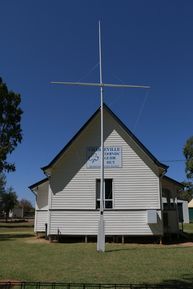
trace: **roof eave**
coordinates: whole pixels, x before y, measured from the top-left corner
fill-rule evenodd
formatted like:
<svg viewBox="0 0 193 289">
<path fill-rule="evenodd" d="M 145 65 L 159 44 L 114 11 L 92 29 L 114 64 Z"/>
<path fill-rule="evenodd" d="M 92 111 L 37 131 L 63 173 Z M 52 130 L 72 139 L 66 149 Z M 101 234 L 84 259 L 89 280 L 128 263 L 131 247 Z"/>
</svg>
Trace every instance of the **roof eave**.
<svg viewBox="0 0 193 289">
<path fill-rule="evenodd" d="M 174 179 L 167 176 L 164 176 L 164 179 L 168 181 L 173 183 L 182 189 L 185 187 L 182 183 L 179 182 Z"/>
<path fill-rule="evenodd" d="M 168 166 L 158 161 L 155 157 L 139 140 L 126 126 L 111 110 L 104 102 L 104 107 L 119 124 L 120 126 L 124 128 L 124 129 L 138 145 L 152 160 L 157 166 L 162 168 L 166 174 L 168 167 L 170 166 Z M 41 168 L 44 172 L 45 174 L 47 170 L 53 167 L 53 166 L 60 158 L 66 150 L 73 142 L 78 136 L 87 126 L 97 114 L 99 111 L 100 113 L 100 106 L 96 111 L 88 120 L 80 129 L 74 136 L 66 145 L 56 156 L 49 164 Z"/>
<path fill-rule="evenodd" d="M 127 127 L 115 114 L 111 111 L 109 107 L 105 105 L 105 107 L 112 116 L 120 125 L 120 126 L 124 128 L 125 130 L 138 145 L 153 161 L 157 166 L 163 168 L 165 172 L 170 167 L 160 162 L 159 161 L 143 144 L 141 142 Z"/>
<path fill-rule="evenodd" d="M 28 187 L 34 194 L 34 189 L 36 188 L 47 181 L 48 181 L 48 178 L 45 178 L 41 180 L 40 181 L 35 183 Z"/>
</svg>

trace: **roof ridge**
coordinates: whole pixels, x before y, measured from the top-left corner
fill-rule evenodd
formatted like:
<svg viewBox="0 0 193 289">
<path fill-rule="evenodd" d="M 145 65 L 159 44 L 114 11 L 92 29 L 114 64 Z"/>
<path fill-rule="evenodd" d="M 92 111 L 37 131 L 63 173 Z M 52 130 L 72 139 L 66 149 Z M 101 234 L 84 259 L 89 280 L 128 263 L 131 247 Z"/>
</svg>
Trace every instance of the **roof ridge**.
<svg viewBox="0 0 193 289">
<path fill-rule="evenodd" d="M 165 169 L 166 171 L 168 167 L 168 166 L 160 162 L 159 161 L 141 142 L 131 131 L 120 119 L 120 118 L 116 116 L 114 112 L 109 108 L 105 102 L 104 101 L 103 106 L 110 114 L 119 124 L 130 136 L 137 144 L 153 161 L 156 165 Z M 100 110 L 100 105 L 99 107 L 91 116 L 86 122 L 62 149 L 60 151 L 52 160 L 49 164 L 41 168 L 44 171 L 53 165 L 61 156 L 65 151 L 73 142 L 78 136 L 88 125 L 92 120 L 99 112 Z"/>
</svg>

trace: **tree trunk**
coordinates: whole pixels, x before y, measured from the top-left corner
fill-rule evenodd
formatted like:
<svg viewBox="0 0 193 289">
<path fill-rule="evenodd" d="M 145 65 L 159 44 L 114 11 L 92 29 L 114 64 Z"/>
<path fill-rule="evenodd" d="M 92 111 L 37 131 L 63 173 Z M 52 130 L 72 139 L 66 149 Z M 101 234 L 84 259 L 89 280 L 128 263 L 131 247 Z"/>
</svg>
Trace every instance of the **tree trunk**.
<svg viewBox="0 0 193 289">
<path fill-rule="evenodd" d="M 9 212 L 6 212 L 5 215 L 5 221 L 7 224 L 9 216 Z"/>
</svg>

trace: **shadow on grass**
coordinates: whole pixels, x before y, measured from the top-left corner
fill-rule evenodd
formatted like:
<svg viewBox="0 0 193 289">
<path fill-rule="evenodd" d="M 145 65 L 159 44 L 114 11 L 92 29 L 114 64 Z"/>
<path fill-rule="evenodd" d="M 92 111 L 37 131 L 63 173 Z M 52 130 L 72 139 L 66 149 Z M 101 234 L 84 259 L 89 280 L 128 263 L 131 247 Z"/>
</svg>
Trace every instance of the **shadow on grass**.
<svg viewBox="0 0 193 289">
<path fill-rule="evenodd" d="M 118 249 L 120 248 L 112 249 L 108 249 L 110 250 L 106 249 L 105 252 L 105 254 L 108 253 L 106 254 L 115 252 L 128 251 L 133 251 L 140 248 L 135 247 L 131 247 L 129 248 L 122 248 Z"/>
<path fill-rule="evenodd" d="M 193 242 L 193 233 L 181 232 L 180 231 L 180 235 L 177 237 L 178 236 L 173 237 L 169 236 L 165 236 L 163 239 L 163 244 L 165 245 L 169 245 L 176 244 L 176 245 L 180 243 L 186 243 Z"/>
<path fill-rule="evenodd" d="M 13 224 L 12 226 L 12 224 L 6 225 L 6 222 L 4 226 L 4 224 L 2 225 L 1 223 L 0 228 L 1 229 L 2 227 L 2 229 L 6 228 L 7 229 L 12 229 L 23 228 L 27 229 L 28 228 L 32 228 L 35 226 L 32 224 L 28 225 L 30 224 L 24 225 L 26 224 L 21 225 L 17 224 L 18 225 Z"/>
<path fill-rule="evenodd" d="M 176 279 L 166 280 L 158 284 L 156 284 L 164 289 L 171 288 L 184 289 L 188 289 L 193 288 L 193 276 L 189 274 L 185 275 L 183 275 L 180 279 Z"/>
<path fill-rule="evenodd" d="M 31 282 L 20 282 L 4 281 L 0 281 L 0 289 L 10 289 L 16 287 L 14 288 L 35 289 L 55 288 L 62 289 L 60 288 L 67 289 L 67 288 L 74 289 L 90 289 L 88 288 L 97 289 L 107 289 L 105 288 L 114 289 L 168 289 L 192 289 L 193 287 L 193 277 L 189 275 L 185 276 L 184 275 L 182 280 L 166 280 L 162 282 L 158 283 L 138 283 L 133 284 L 129 283 L 118 284 L 112 283 L 99 283 L 101 284 L 95 283 L 64 283 L 59 281 L 57 282 L 37 282 L 39 281 Z"/>
<path fill-rule="evenodd" d="M 32 233 L 25 233 L 23 234 L 0 234 L 0 241 L 5 241 L 12 240 L 20 238 L 20 239 L 25 238 L 34 237 L 34 234 Z"/>
</svg>

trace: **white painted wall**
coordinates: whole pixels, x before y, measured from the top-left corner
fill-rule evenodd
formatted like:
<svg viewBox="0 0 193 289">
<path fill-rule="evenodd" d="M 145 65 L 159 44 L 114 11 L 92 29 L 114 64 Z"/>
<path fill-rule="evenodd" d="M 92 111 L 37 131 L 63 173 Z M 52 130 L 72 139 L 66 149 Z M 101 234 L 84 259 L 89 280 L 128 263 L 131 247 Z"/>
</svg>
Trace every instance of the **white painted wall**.
<svg viewBox="0 0 193 289">
<path fill-rule="evenodd" d="M 160 208 L 159 191 L 159 179 L 155 172 L 156 167 L 154 164 L 154 172 L 149 167 L 148 160 L 142 152 L 140 157 L 135 151 L 139 151 L 134 145 L 131 140 L 107 113 L 105 113 L 105 146 L 122 146 L 122 168 L 117 168 L 105 169 L 105 178 L 113 178 L 114 200 L 114 209 L 149 209 Z M 86 148 L 89 146 L 96 146 L 100 139 L 100 126 L 99 117 L 97 117 L 96 122 L 92 123 L 86 131 L 80 136 L 53 170 L 50 183 L 53 194 L 52 197 L 52 209 L 95 209 L 96 204 L 95 200 L 96 188 L 96 179 L 100 177 L 100 169 L 86 169 Z M 140 158 L 144 156 L 144 160 Z"/>
<path fill-rule="evenodd" d="M 132 234 L 136 235 L 155 234 L 160 234 L 162 230 L 160 225 L 153 231 L 147 223 L 147 209 L 160 209 L 159 183 L 158 168 L 153 162 L 134 142 L 112 117 L 106 110 L 104 113 L 104 123 L 105 127 L 104 132 L 105 146 L 122 146 L 122 168 L 105 168 L 105 178 L 113 178 L 113 209 L 120 210 L 124 209 L 128 211 L 105 211 L 106 227 L 106 234 Z M 51 211 L 50 216 L 50 234 L 56 234 L 58 227 L 65 234 L 97 234 L 98 211 L 95 211 L 96 207 L 96 179 L 100 177 L 100 169 L 96 168 L 88 169 L 86 166 L 86 148 L 92 146 L 100 146 L 100 117 L 98 114 L 89 125 L 78 137 L 68 149 L 60 160 L 58 160 L 53 169 L 50 180 L 50 188 L 52 192 L 50 204 Z M 94 211 L 73 211 L 76 210 L 89 210 Z"/>
<path fill-rule="evenodd" d="M 36 211 L 35 218 L 35 226 L 34 231 L 37 232 L 45 232 L 45 224 L 48 223 L 48 211 L 44 211 L 42 210 L 40 211 Z"/>
<path fill-rule="evenodd" d="M 36 198 L 36 210 L 48 210 L 48 181 L 45 182 L 37 187 L 36 190 L 37 197 Z"/>
<path fill-rule="evenodd" d="M 105 234 L 108 235 L 158 235 L 162 235 L 161 211 L 158 212 L 158 223 L 153 225 L 147 225 L 147 211 L 146 210 L 142 211 L 104 211 L 105 227 Z M 73 211 L 51 211 L 51 220 L 50 234 L 57 235 L 58 229 L 62 235 L 97 235 L 98 229 L 99 211 Z"/>
<path fill-rule="evenodd" d="M 37 187 L 35 191 L 36 193 L 36 201 L 35 210 L 36 208 L 35 214 L 34 231 L 37 232 L 45 232 L 45 223 L 48 223 L 48 181 L 45 182 Z"/>
</svg>

